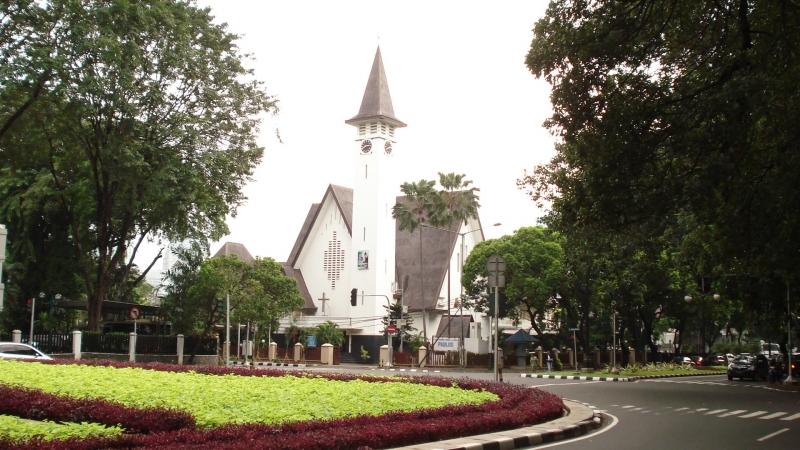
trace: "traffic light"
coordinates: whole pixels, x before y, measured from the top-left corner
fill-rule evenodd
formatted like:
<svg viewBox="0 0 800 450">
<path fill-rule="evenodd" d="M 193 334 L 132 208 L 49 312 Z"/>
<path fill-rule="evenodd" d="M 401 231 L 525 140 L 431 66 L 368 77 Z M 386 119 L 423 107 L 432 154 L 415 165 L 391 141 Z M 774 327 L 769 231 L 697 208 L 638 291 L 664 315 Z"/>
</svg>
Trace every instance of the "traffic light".
<svg viewBox="0 0 800 450">
<path fill-rule="evenodd" d="M 26 302 L 26 308 L 27 312 L 31 312 L 32 311 L 33 299 L 27 299 Z"/>
<path fill-rule="evenodd" d="M 350 297 L 351 306 L 357 306 L 357 288 L 354 288 L 351 290 Z"/>
</svg>

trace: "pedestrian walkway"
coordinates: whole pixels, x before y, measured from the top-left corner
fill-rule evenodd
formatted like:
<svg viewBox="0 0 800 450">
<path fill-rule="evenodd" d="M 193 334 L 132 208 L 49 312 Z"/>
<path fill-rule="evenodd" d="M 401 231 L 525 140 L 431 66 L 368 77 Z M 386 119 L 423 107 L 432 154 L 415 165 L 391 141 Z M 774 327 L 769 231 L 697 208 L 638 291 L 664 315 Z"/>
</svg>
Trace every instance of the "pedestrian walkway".
<svg viewBox="0 0 800 450">
<path fill-rule="evenodd" d="M 616 405 L 611 405 L 612 408 L 618 408 L 622 411 L 633 412 L 643 414 L 661 415 L 678 414 L 696 414 L 702 416 L 707 416 L 721 418 L 734 418 L 764 420 L 793 421 L 800 419 L 800 413 L 783 411 L 775 411 L 775 412 L 760 410 L 737 410 L 700 408 L 661 406 L 638 407 L 635 405 Z"/>
</svg>

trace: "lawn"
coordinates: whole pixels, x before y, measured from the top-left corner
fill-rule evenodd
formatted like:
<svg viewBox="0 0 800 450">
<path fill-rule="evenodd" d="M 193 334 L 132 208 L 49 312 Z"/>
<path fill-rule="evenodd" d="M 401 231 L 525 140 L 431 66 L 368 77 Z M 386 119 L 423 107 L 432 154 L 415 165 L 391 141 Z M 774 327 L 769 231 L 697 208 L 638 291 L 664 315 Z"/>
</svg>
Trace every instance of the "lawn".
<svg viewBox="0 0 800 450">
<path fill-rule="evenodd" d="M 523 427 L 560 417 L 564 404 L 558 396 L 524 386 L 466 379 L 449 379 L 429 376 L 415 377 L 382 377 L 202 366 L 184 366 L 87 361 L 83 362 L 55 361 L 40 363 L 0 360 L 0 411 L 0 448 L 85 450 L 107 448 L 166 449 L 180 447 L 199 449 L 308 449 L 387 448 Z"/>
</svg>

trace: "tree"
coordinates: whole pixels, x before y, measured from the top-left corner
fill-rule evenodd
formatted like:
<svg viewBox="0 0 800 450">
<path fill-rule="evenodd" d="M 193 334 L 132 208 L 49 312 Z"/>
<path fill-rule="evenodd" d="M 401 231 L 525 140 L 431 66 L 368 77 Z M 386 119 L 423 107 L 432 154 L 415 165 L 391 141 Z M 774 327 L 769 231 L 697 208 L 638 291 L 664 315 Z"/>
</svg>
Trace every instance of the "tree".
<svg viewBox="0 0 800 450">
<path fill-rule="evenodd" d="M 303 306 L 304 301 L 297 287 L 297 281 L 293 278 L 283 275 L 281 265 L 270 258 L 263 258 L 257 257 L 250 265 L 247 276 L 251 289 L 249 293 L 240 303 L 234 315 L 237 321 L 242 323 L 247 322 L 256 323 L 268 328 L 270 327 L 277 328 L 280 319 L 288 315 L 293 311 Z"/>
<path fill-rule="evenodd" d="M 507 286 L 501 291 L 505 294 L 506 307 L 511 315 L 519 314 L 512 311 L 518 307 L 524 308 L 533 328 L 539 336 L 544 336 L 545 315 L 557 306 L 556 297 L 565 282 L 565 274 L 562 264 L 563 252 L 560 243 L 562 239 L 557 233 L 552 233 L 542 226 L 521 228 L 512 235 L 507 235 L 497 239 L 491 239 L 477 244 L 466 260 L 462 277 L 466 297 L 464 306 L 476 309 L 484 309 L 492 302 L 486 280 L 489 274 L 486 263 L 490 256 L 497 254 L 504 258 L 506 265 L 505 277 Z"/>
<path fill-rule="evenodd" d="M 121 283 L 127 280 L 140 244 L 147 239 L 180 241 L 187 237 L 216 240 L 228 232 L 225 220 L 245 199 L 241 191 L 264 152 L 255 142 L 260 112 L 277 112 L 276 103 L 242 64 L 243 57 L 236 46 L 237 36 L 227 32 L 224 25 L 214 25 L 209 9 L 198 9 L 194 1 L 163 0 L 74 2 L 69 0 L 49 0 L 45 2 L 19 2 L 1 11 L 9 18 L 0 29 L 0 55 L 7 59 L 0 70 L 0 127 L 0 164 L 4 186 L 0 210 L 7 210 L 25 199 L 55 210 L 68 226 L 68 240 L 79 260 L 74 269 L 81 278 L 89 301 L 89 329 L 98 330 L 102 303 L 112 287 L 115 272 L 122 271 Z M 155 263 L 160 254 L 140 273 L 139 283 Z"/>
<path fill-rule="evenodd" d="M 422 253 L 422 231 L 423 225 L 436 215 L 436 203 L 434 186 L 436 182 L 423 179 L 415 183 L 404 182 L 400 187 L 405 197 L 404 202 L 393 205 L 392 214 L 393 218 L 400 221 L 399 230 L 413 232 L 419 229 L 420 257 L 420 299 L 422 311 L 423 339 L 427 341 L 426 312 L 426 306 L 424 295 L 424 271 Z"/>
</svg>

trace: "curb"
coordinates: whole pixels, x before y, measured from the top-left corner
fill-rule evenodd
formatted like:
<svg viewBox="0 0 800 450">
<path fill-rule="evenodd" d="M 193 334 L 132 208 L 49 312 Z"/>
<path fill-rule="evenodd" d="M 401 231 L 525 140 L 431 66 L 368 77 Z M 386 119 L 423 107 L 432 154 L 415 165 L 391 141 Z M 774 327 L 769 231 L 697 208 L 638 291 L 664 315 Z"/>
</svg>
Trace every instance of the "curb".
<svg viewBox="0 0 800 450">
<path fill-rule="evenodd" d="M 430 372 L 434 373 L 438 373 L 442 372 L 439 370 L 417 369 L 410 369 L 380 368 L 372 368 L 371 370 L 389 371 L 406 372 L 406 371 L 411 372 L 421 372 L 426 373 Z"/>
<path fill-rule="evenodd" d="M 248 363 L 246 366 L 260 366 L 267 367 L 271 366 L 272 367 L 306 367 L 306 364 L 296 364 L 284 363 L 258 362 L 256 363 Z M 235 362 L 230 362 L 233 367 L 237 365 L 245 366 L 245 363 L 243 362 Z"/>
<path fill-rule="evenodd" d="M 578 437 L 602 426 L 602 415 L 596 408 L 585 403 L 564 399 L 566 410 L 570 411 L 569 415 L 552 421 L 533 426 L 502 432 L 471 436 L 462 438 L 403 447 L 394 450 L 495 450 L 499 449 L 506 450 L 530 447 L 530 446 L 555 442 Z"/>
<path fill-rule="evenodd" d="M 711 373 L 687 374 L 675 374 L 653 375 L 645 375 L 625 377 L 605 377 L 583 376 L 550 375 L 528 374 L 523 373 L 519 375 L 523 378 L 532 378 L 555 379 L 589 381 L 623 382 L 637 381 L 643 379 L 668 378 L 681 377 L 691 377 L 717 375 L 724 375 L 726 372 L 709 372 Z"/>
</svg>

